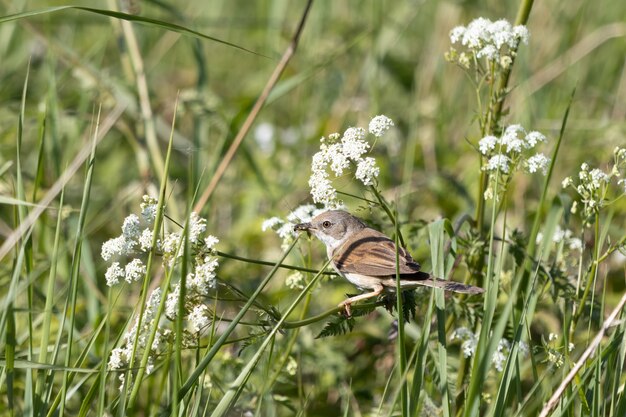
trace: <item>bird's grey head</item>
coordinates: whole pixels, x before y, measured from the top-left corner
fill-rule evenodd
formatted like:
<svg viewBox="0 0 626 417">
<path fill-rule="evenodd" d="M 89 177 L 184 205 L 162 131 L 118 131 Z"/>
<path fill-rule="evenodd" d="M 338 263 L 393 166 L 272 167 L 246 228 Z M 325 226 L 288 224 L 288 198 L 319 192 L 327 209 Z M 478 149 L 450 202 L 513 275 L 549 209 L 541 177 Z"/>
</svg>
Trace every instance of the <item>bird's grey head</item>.
<svg viewBox="0 0 626 417">
<path fill-rule="evenodd" d="M 330 210 L 316 216 L 308 223 L 302 223 L 295 226 L 294 230 L 306 230 L 311 232 L 325 244 L 328 248 L 332 250 L 336 249 L 342 245 L 348 237 L 366 227 L 366 226 L 361 220 L 342 210 Z"/>
</svg>

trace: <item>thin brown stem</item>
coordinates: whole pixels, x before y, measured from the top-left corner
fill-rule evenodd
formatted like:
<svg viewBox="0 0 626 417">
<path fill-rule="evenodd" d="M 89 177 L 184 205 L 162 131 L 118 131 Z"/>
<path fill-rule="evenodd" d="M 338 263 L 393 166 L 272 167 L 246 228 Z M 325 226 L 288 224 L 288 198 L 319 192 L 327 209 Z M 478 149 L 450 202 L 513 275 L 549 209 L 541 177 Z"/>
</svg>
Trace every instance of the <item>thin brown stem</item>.
<svg viewBox="0 0 626 417">
<path fill-rule="evenodd" d="M 492 125 L 488 127 L 490 131 L 494 131 L 496 125 L 501 118 L 506 96 L 505 92 L 507 88 L 511 72 L 515 58 L 515 54 L 513 53 L 511 56 L 512 61 L 510 66 L 504 71 L 500 80 L 496 94 L 502 96 L 496 101 L 493 112 L 493 118 L 491 119 Z M 519 7 L 517 16 L 516 17 L 515 25 L 524 25 L 527 23 L 534 1 L 535 0 L 524 0 Z M 514 48 L 512 52 L 517 52 L 517 48 Z"/>
<path fill-rule="evenodd" d="M 194 207 L 193 211 L 198 212 L 202 209 L 212 195 L 243 140 L 246 136 L 268 98 L 270 93 L 276 84 L 295 52 L 309 12 L 312 6 L 313 0 L 308 1 L 298 26 L 292 38 L 281 59 L 278 63 L 253 107 L 223 158 L 217 168 L 208 185 Z"/>
<path fill-rule="evenodd" d="M 626 294 L 624 294 L 616 307 L 604 323 L 602 327 L 591 343 L 583 353 L 578 361 L 563 381 L 543 408 L 539 416 L 540 417 L 546 417 L 550 414 L 551 410 L 555 407 L 568 386 L 582 368 L 589 357 L 593 354 L 600 344 L 608 328 L 612 326 L 617 316 L 622 310 L 626 302 Z"/>
</svg>

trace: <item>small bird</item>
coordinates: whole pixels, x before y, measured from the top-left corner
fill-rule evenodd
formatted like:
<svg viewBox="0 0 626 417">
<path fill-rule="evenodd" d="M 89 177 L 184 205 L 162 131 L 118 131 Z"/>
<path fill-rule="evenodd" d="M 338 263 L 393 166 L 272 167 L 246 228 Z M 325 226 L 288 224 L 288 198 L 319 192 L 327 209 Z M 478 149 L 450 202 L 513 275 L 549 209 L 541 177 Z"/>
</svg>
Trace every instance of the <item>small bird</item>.
<svg viewBox="0 0 626 417">
<path fill-rule="evenodd" d="M 350 306 L 354 302 L 378 296 L 385 290 L 392 291 L 396 290 L 396 247 L 395 242 L 380 232 L 369 227 L 358 218 L 342 210 L 330 210 L 318 215 L 309 222 L 295 225 L 294 230 L 311 232 L 326 245 L 328 257 L 337 273 L 348 280 L 362 290 L 372 290 L 366 293 L 346 299 L 338 305 L 344 308 L 350 317 Z M 437 278 L 420 270 L 420 266 L 403 247 L 397 247 L 400 284 L 403 289 L 425 286 L 461 293 L 476 294 L 485 292 L 482 288 Z"/>
</svg>

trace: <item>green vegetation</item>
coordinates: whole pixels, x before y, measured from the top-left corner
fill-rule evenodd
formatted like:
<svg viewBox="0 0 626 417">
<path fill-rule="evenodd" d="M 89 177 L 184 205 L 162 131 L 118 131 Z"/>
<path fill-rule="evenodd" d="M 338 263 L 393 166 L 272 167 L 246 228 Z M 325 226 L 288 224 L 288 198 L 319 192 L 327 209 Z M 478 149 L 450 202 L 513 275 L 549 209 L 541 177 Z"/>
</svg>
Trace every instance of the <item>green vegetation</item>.
<svg viewBox="0 0 626 417">
<path fill-rule="evenodd" d="M 626 416 L 626 323 L 621 316 L 626 298 L 626 42 L 626 2 L 534 2 L 288 1 L 85 2 L 79 6 L 0 0 L 0 415 L 367 416 Z M 353 304 L 351 318 L 337 304 L 359 290 L 330 270 L 323 244 L 307 235 L 293 233 L 293 224 L 307 219 L 324 205 L 341 205 L 406 248 L 427 272 L 484 288 L 485 294 L 468 296 L 424 288 Z"/>
</svg>

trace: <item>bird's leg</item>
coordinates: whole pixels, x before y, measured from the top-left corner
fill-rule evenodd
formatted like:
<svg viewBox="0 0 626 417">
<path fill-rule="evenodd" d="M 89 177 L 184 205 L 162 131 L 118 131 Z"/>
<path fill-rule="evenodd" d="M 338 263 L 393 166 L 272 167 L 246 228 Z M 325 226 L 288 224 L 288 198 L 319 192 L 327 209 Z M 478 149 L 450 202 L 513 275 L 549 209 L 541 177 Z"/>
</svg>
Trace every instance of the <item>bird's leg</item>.
<svg viewBox="0 0 626 417">
<path fill-rule="evenodd" d="M 352 297 L 349 298 L 340 303 L 338 306 L 344 308 L 346 313 L 347 317 L 351 317 L 351 305 L 355 302 L 366 299 L 379 296 L 383 291 L 384 287 L 382 285 L 378 285 L 374 287 L 372 292 L 367 293 Z"/>
</svg>

